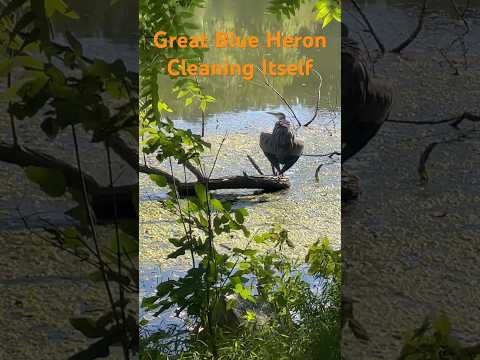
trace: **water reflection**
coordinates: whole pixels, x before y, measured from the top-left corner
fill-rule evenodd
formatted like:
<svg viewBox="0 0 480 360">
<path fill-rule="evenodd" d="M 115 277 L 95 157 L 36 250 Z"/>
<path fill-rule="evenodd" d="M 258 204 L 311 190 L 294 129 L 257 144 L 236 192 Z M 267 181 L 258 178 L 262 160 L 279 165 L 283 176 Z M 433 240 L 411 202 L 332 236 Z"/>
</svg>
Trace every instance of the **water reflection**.
<svg viewBox="0 0 480 360">
<path fill-rule="evenodd" d="M 285 19 L 279 20 L 274 16 L 264 14 L 270 1 L 266 0 L 255 1 L 251 0 L 242 2 L 228 0 L 219 2 L 207 2 L 206 7 L 198 11 L 199 27 L 198 32 L 205 32 L 210 39 L 214 38 L 217 31 L 228 32 L 232 31 L 239 35 L 258 35 L 261 45 L 256 49 L 218 49 L 211 46 L 204 59 L 204 63 L 223 63 L 226 59 L 231 63 L 260 65 L 264 58 L 279 63 L 296 63 L 302 58 L 313 58 L 315 68 L 323 75 L 323 95 L 321 101 L 321 106 L 326 107 L 332 104 L 339 104 L 339 78 L 338 43 L 339 29 L 338 24 L 333 24 L 324 30 L 316 19 L 311 5 L 302 6 L 297 17 L 290 20 Z M 218 113 L 260 109 L 281 104 L 281 99 L 274 93 L 265 88 L 262 77 L 258 71 L 253 81 L 246 81 L 239 77 L 208 77 L 200 79 L 207 92 L 217 98 L 216 102 L 209 107 L 209 113 L 213 114 Z M 271 79 L 274 86 L 290 103 L 314 106 L 316 99 L 316 91 L 319 81 L 314 75 L 309 77 L 299 76 L 293 77 L 287 76 Z M 307 49 L 266 48 L 264 44 L 266 31 L 275 32 L 280 31 L 285 35 L 325 35 L 329 41 L 326 49 Z M 198 108 L 184 108 L 170 93 L 172 82 L 165 76 L 160 79 L 162 84 L 161 95 L 176 111 L 178 117 L 187 120 L 199 119 Z"/>
</svg>

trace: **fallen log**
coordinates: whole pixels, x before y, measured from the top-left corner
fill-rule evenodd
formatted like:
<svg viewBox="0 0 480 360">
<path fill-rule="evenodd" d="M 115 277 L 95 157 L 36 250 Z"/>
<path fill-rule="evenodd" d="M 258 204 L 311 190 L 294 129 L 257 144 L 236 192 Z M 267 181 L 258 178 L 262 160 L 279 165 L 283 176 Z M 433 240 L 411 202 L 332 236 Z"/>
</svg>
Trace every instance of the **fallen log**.
<svg viewBox="0 0 480 360">
<path fill-rule="evenodd" d="M 119 219 L 136 218 L 137 214 L 134 203 L 136 194 L 138 194 L 138 184 L 126 185 L 113 188 L 102 186 L 90 175 L 83 173 L 93 210 L 97 219 L 102 222 L 110 223 L 114 218 L 114 207 L 117 206 L 117 215 Z M 66 162 L 39 151 L 32 150 L 24 146 L 11 145 L 0 142 L 0 162 L 4 162 L 16 165 L 25 168 L 29 166 L 34 166 L 60 170 L 64 176 L 67 187 L 71 190 L 81 190 L 80 175 L 77 167 Z"/>
<path fill-rule="evenodd" d="M 238 176 L 234 176 L 221 178 L 215 178 L 208 181 L 199 181 L 209 187 L 208 190 L 237 189 L 253 189 L 262 190 L 265 192 L 274 192 L 288 189 L 291 186 L 288 178 L 283 176 L 257 176 L 242 175 Z M 180 183 L 176 183 L 177 192 L 182 196 L 195 195 L 194 187 L 197 182 Z"/>
</svg>

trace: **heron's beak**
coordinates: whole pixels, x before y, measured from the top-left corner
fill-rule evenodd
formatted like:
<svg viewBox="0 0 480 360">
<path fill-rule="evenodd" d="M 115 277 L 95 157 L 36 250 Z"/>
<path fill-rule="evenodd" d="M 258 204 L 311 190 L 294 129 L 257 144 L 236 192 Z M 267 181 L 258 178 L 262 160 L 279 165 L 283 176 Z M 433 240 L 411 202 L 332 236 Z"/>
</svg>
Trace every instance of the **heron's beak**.
<svg viewBox="0 0 480 360">
<path fill-rule="evenodd" d="M 266 113 L 274 116 L 277 116 L 279 114 L 272 112 L 268 112 Z"/>
</svg>

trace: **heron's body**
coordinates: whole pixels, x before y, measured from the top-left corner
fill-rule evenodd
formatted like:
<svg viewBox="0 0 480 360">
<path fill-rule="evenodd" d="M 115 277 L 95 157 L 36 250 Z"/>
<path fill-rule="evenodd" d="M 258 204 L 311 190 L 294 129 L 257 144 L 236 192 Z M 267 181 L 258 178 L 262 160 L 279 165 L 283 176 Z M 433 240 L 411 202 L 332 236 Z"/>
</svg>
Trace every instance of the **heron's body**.
<svg viewBox="0 0 480 360">
<path fill-rule="evenodd" d="M 285 119 L 284 113 L 271 113 L 279 118 L 275 125 L 271 134 L 269 133 L 262 132 L 260 136 L 260 146 L 265 155 L 272 165 L 272 170 L 274 174 L 282 174 L 294 165 L 303 152 L 304 142 L 296 137 L 295 130 L 291 123 Z M 279 165 L 283 165 L 282 169 Z"/>
<path fill-rule="evenodd" d="M 390 87 L 384 82 L 373 78 L 367 68 L 366 63 L 367 63 L 357 42 L 342 33 L 342 44 L 341 49 L 342 65 L 342 163 L 347 160 L 361 150 L 371 139 L 378 131 L 389 115 L 392 104 L 392 93 Z"/>
</svg>

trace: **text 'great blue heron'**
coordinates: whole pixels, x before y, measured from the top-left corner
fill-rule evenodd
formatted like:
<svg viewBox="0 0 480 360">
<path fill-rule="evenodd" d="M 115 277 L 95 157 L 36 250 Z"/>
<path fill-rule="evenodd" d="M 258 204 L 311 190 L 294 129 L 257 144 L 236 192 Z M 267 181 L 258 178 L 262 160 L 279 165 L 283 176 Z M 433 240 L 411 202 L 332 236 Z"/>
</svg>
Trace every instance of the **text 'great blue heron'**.
<svg viewBox="0 0 480 360">
<path fill-rule="evenodd" d="M 278 112 L 267 112 L 278 119 L 271 134 L 269 133 L 262 132 L 260 136 L 260 147 L 271 164 L 273 175 L 281 175 L 295 164 L 303 152 L 304 144 L 302 140 L 296 138 L 296 132 L 294 126 L 286 118 L 285 114 Z M 282 169 L 279 165 L 283 165 Z"/>
</svg>

